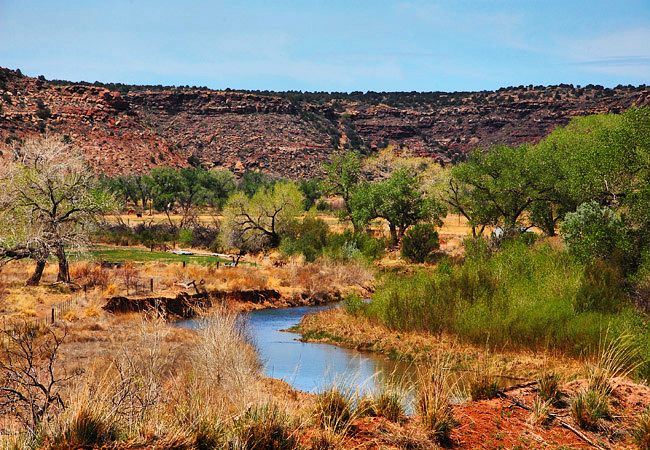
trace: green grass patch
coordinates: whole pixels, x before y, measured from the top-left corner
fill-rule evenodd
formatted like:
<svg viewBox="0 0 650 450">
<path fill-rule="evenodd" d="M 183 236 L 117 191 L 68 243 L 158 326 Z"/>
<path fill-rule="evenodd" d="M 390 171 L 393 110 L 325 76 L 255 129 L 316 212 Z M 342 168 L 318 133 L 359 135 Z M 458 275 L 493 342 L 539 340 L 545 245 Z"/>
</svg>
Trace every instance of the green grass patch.
<svg viewBox="0 0 650 450">
<path fill-rule="evenodd" d="M 308 331 L 303 332 L 301 340 L 304 341 L 310 341 L 314 340 L 315 341 L 326 340 L 334 342 L 342 342 L 343 340 L 341 337 L 330 334 L 326 332 L 318 331 Z"/>
<path fill-rule="evenodd" d="M 188 255 L 177 255 L 172 253 L 157 251 L 151 251 L 147 249 L 128 247 L 93 247 L 87 251 L 81 252 L 71 252 L 71 259 L 82 260 L 91 260 L 104 261 L 112 263 L 122 263 L 143 264 L 155 262 L 174 263 L 182 263 L 206 266 L 219 263 L 227 263 L 232 261 L 226 259 L 214 256 Z"/>
</svg>

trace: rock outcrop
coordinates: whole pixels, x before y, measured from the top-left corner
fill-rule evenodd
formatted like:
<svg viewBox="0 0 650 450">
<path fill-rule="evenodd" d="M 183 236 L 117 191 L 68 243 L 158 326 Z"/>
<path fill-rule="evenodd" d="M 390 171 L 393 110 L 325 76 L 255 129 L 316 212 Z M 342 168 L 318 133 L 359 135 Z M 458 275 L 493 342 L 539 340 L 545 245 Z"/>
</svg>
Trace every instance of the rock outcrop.
<svg viewBox="0 0 650 450">
<path fill-rule="evenodd" d="M 472 148 L 499 143 L 515 144 L 539 141 L 554 128 L 566 124 L 574 116 L 605 112 L 620 112 L 634 105 L 650 105 L 650 88 L 626 86 L 608 89 L 599 86 L 575 87 L 569 85 L 508 88 L 493 92 L 429 93 L 386 93 L 316 94 L 219 91 L 191 88 L 146 90 L 141 87 L 120 85 L 122 94 L 103 87 L 30 78 L 8 69 L 0 69 L 0 149 L 6 156 L 15 142 L 28 136 L 45 132 L 59 133 L 82 150 L 95 170 L 109 175 L 148 172 L 152 167 L 165 166 L 180 167 L 188 165 L 188 157 L 210 168 L 223 168 L 235 171 L 255 170 L 295 178 L 316 176 L 321 163 L 337 148 L 360 148 L 367 152 L 390 144 L 408 147 L 414 154 L 431 157 L 444 163 L 462 160 Z"/>
</svg>

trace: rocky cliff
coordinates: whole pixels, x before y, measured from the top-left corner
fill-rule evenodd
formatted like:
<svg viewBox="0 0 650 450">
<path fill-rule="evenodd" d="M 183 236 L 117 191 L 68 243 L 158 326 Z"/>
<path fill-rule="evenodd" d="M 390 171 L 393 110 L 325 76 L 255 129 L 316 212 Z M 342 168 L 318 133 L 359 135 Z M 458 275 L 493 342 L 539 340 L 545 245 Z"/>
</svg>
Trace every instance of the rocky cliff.
<svg viewBox="0 0 650 450">
<path fill-rule="evenodd" d="M 415 154 L 429 156 L 445 163 L 463 159 L 471 148 L 499 143 L 537 142 L 557 126 L 566 124 L 573 116 L 604 112 L 619 112 L 633 105 L 650 105 L 650 88 L 626 86 L 608 89 L 597 86 L 575 87 L 570 85 L 514 87 L 493 91 L 450 93 L 352 93 L 348 94 L 215 91 L 188 87 L 147 89 L 136 86 L 108 86 L 46 81 L 43 77 L 31 78 L 9 69 L 0 69 L 0 149 L 6 157 L 13 145 L 28 136 L 46 132 L 58 133 L 82 150 L 97 171 L 109 174 L 144 172 L 156 166 L 183 167 L 190 161 L 209 167 L 227 168 L 234 171 L 255 170 L 296 178 L 316 176 L 320 164 L 337 148 L 358 148 L 367 153 L 389 144 L 409 147 Z"/>
</svg>

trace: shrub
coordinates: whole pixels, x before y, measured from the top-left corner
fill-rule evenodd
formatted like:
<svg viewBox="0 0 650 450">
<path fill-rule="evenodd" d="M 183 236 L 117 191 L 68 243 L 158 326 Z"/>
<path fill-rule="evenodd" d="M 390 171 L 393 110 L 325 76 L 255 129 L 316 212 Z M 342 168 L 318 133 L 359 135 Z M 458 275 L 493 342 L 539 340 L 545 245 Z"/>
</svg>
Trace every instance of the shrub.
<svg viewBox="0 0 650 450">
<path fill-rule="evenodd" d="M 616 250 L 624 246 L 624 238 L 621 218 L 616 212 L 606 207 L 601 208 L 597 202 L 592 201 L 578 206 L 576 212 L 567 214 L 560 229 L 563 240 L 568 244 L 570 252 L 583 262 L 587 262 L 599 257 L 604 258 L 610 257 Z"/>
<path fill-rule="evenodd" d="M 630 432 L 632 442 L 636 445 L 639 450 L 650 450 L 650 408 L 640 415 L 638 422 L 634 428 Z"/>
<path fill-rule="evenodd" d="M 602 331 L 612 324 L 616 333 L 634 332 L 647 337 L 650 328 L 620 299 L 621 309 L 619 313 L 596 311 L 577 311 L 574 307 L 578 293 L 583 283 L 584 266 L 565 252 L 544 244 L 531 247 L 517 241 L 503 243 L 501 250 L 493 252 L 482 240 L 469 240 L 464 263 L 455 265 L 443 261 L 436 269 L 420 270 L 413 274 L 385 276 L 375 291 L 372 301 L 364 312 L 367 317 L 395 330 L 437 332 L 451 332 L 465 340 L 481 345 L 488 339 L 491 345 L 525 348 L 556 348 L 576 355 L 597 350 Z M 596 298 L 594 304 L 601 305 L 610 302 Z M 650 354 L 650 346 L 644 345 L 644 351 Z"/>
<path fill-rule="evenodd" d="M 193 234 L 192 230 L 184 229 L 183 229 L 179 231 L 178 235 L 179 243 L 184 246 L 191 246 L 193 239 Z"/>
<path fill-rule="evenodd" d="M 572 400 L 570 412 L 572 417 L 581 428 L 589 430 L 594 428 L 600 419 L 608 414 L 608 397 L 606 393 L 598 389 L 588 388 L 577 393 Z"/>
<path fill-rule="evenodd" d="M 416 263 L 422 263 L 426 261 L 435 250 L 439 249 L 438 233 L 433 225 L 429 224 L 417 224 L 408 230 L 402 239 L 401 248 L 401 253 L 402 257 L 411 262 Z"/>
<path fill-rule="evenodd" d="M 322 219 L 308 216 L 302 222 L 294 225 L 287 236 L 281 241 L 280 250 L 286 254 L 302 253 L 307 261 L 313 261 L 322 255 L 323 249 L 326 245 L 329 232 L 329 227 Z"/>
<path fill-rule="evenodd" d="M 294 426 L 289 416 L 276 405 L 265 405 L 251 408 L 242 416 L 235 421 L 234 426 L 234 436 L 229 444 L 228 448 L 239 448 L 247 450 L 292 450 L 298 447 L 296 439 L 293 433 Z"/>
<path fill-rule="evenodd" d="M 368 305 L 364 299 L 360 295 L 356 293 L 351 293 L 345 297 L 344 302 L 344 307 L 347 313 L 357 316 L 361 315 L 364 312 Z"/>
<path fill-rule="evenodd" d="M 332 387 L 317 395 L 313 414 L 314 420 L 319 427 L 339 433 L 344 434 L 348 429 L 354 417 L 354 396 L 352 390 L 348 388 Z"/>
<path fill-rule="evenodd" d="M 375 260 L 380 259 L 384 256 L 386 244 L 384 240 L 374 238 L 366 233 L 355 233 L 349 229 L 341 233 L 333 233 L 329 235 L 327 242 L 327 247 L 323 252 L 334 259 L 341 259 L 345 260 L 356 259 L 362 257 L 369 260 Z"/>
<path fill-rule="evenodd" d="M 625 293 L 623 289 L 623 278 L 619 270 L 601 259 L 597 259 L 590 263 L 586 268 L 584 272 L 584 279 L 576 295 L 574 303 L 574 309 L 579 313 L 590 311 L 595 311 L 603 313 L 613 313 L 620 312 L 624 305 Z"/>
</svg>

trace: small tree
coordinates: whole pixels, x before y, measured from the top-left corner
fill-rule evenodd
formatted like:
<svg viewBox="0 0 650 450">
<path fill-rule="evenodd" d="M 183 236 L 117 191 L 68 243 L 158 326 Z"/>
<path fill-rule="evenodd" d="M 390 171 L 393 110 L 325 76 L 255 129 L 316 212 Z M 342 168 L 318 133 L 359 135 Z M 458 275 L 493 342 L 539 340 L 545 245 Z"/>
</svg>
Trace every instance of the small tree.
<svg viewBox="0 0 650 450">
<path fill-rule="evenodd" d="M 239 192 L 233 195 L 228 201 L 223 212 L 223 244 L 228 248 L 235 248 L 245 251 L 258 251 L 266 247 L 277 247 L 280 242 L 282 235 L 286 233 L 290 225 L 302 210 L 303 196 L 293 183 L 287 182 L 281 182 L 257 192 L 252 198 L 247 197 L 245 193 Z"/>
<path fill-rule="evenodd" d="M 352 220 L 355 231 L 359 231 L 361 227 L 355 222 L 352 209 L 350 202 L 352 197 L 362 180 L 361 167 L 362 169 L 361 156 L 357 151 L 351 151 L 349 152 L 339 152 L 332 155 L 329 163 L 323 164 L 322 169 L 325 175 L 323 186 L 326 192 L 331 195 L 338 195 L 342 197 L 344 202 L 344 209 L 338 214 L 343 219 Z"/>
<path fill-rule="evenodd" d="M 379 182 L 362 184 L 356 191 L 350 201 L 354 221 L 360 225 L 366 225 L 373 219 L 377 217 L 384 218 L 388 222 L 392 243 L 397 243 L 409 227 L 421 221 L 429 220 L 440 223 L 440 217 L 446 213 L 446 208 L 432 198 L 426 198 L 418 188 L 418 179 L 408 174 L 407 169 L 398 169 L 386 180 Z"/>
</svg>

